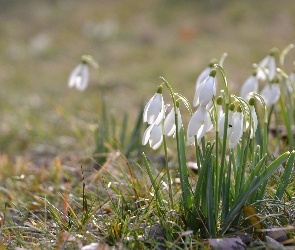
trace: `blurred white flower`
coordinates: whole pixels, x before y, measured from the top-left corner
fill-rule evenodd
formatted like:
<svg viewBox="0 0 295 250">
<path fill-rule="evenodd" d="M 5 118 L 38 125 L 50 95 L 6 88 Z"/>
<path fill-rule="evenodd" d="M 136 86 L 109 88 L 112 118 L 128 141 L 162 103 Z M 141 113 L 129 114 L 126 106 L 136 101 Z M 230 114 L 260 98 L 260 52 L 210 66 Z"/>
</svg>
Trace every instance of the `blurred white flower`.
<svg viewBox="0 0 295 250">
<path fill-rule="evenodd" d="M 232 132 L 229 139 L 229 146 L 230 148 L 234 148 L 237 144 L 241 138 L 243 133 L 243 114 L 240 109 L 239 107 L 238 110 L 234 115 L 233 122 L 233 127 Z"/>
<path fill-rule="evenodd" d="M 267 84 L 262 90 L 260 94 L 264 98 L 266 105 L 266 106 L 270 106 L 276 103 L 278 100 L 280 96 L 280 88 L 278 83 L 270 83 L 272 84 Z"/>
<path fill-rule="evenodd" d="M 295 89 L 295 72 L 292 72 L 291 74 L 290 72 L 289 79 L 286 80 L 287 88 L 287 89 L 289 92 L 293 92 Z"/>
<path fill-rule="evenodd" d="M 233 130 L 233 116 L 234 112 L 231 110 L 229 110 L 228 113 L 228 123 L 227 136 L 227 140 L 230 137 Z M 218 122 L 218 127 L 219 131 L 218 132 L 218 136 L 219 138 L 223 138 L 224 133 L 225 113 L 223 113 Z"/>
<path fill-rule="evenodd" d="M 152 124 L 145 130 L 142 141 L 142 145 L 146 145 L 148 141 L 150 146 L 153 150 L 154 150 L 158 149 L 160 146 L 163 140 L 163 134 L 162 127 L 162 123 L 161 123 L 158 125 Z"/>
<path fill-rule="evenodd" d="M 175 134 L 176 129 L 175 120 L 175 111 L 174 107 L 173 107 L 170 112 L 167 116 L 164 122 L 164 135 L 170 136 Z M 178 122 L 178 132 L 180 129 L 182 124 L 182 120 L 179 108 L 177 108 Z"/>
<path fill-rule="evenodd" d="M 149 101 L 146 105 L 144 109 L 143 120 L 143 122 L 147 122 L 148 124 L 152 124 L 159 125 L 164 118 L 165 112 L 163 97 L 161 91 L 158 91 L 161 93 L 156 93 Z"/>
<path fill-rule="evenodd" d="M 255 75 L 251 75 L 243 84 L 240 93 L 240 97 L 245 98 L 243 99 L 249 100 L 251 96 L 250 97 L 249 93 L 254 92 L 256 92 L 257 94 L 258 88 L 258 80 L 255 73 Z"/>
<path fill-rule="evenodd" d="M 216 93 L 216 85 L 215 78 L 216 72 L 215 70 L 211 70 L 210 74 L 198 87 L 195 92 L 193 104 L 193 106 L 196 106 L 200 104 L 201 106 L 206 107 L 211 101 L 214 95 L 215 97 Z"/>
<path fill-rule="evenodd" d="M 253 102 L 252 104 L 251 102 L 251 98 L 249 102 L 250 106 L 250 110 L 252 119 L 251 123 L 251 127 L 250 132 L 251 130 L 250 137 L 251 138 L 253 138 L 255 135 L 257 129 L 258 123 L 257 115 L 255 109 L 254 105 L 254 101 L 252 98 Z"/>
<path fill-rule="evenodd" d="M 268 55 L 258 64 L 259 66 L 259 68 L 257 70 L 257 78 L 261 80 L 266 80 L 267 78 L 270 82 L 271 81 L 274 79 L 276 72 L 276 64 L 274 55 L 272 53 Z M 264 72 L 262 69 L 260 68 L 264 68 Z M 267 73 L 267 77 L 266 75 Z"/>
<path fill-rule="evenodd" d="M 74 87 L 79 90 L 82 91 L 84 91 L 88 85 L 89 79 L 89 72 L 88 67 L 86 63 L 82 62 L 74 68 L 72 72 L 70 74 L 68 81 L 68 87 L 70 88 Z"/>
<path fill-rule="evenodd" d="M 205 134 L 207 132 L 212 128 L 212 124 L 209 112 L 207 111 L 205 107 L 201 106 L 200 106 L 196 112 L 193 115 L 190 120 L 188 125 L 187 136 L 188 144 L 192 144 L 194 141 L 193 142 L 193 138 L 196 134 L 197 137 L 198 143 Z"/>
</svg>

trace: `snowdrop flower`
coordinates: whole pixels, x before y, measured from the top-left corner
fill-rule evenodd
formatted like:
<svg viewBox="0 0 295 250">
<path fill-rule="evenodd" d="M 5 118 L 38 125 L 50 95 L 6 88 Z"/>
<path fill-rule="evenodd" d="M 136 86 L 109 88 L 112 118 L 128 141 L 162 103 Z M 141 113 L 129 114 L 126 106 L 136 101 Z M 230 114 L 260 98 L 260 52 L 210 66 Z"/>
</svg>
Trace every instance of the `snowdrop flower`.
<svg viewBox="0 0 295 250">
<path fill-rule="evenodd" d="M 249 103 L 250 107 L 250 111 L 252 120 L 250 126 L 251 124 L 251 130 L 250 128 L 251 133 L 250 134 L 250 138 L 253 138 L 255 135 L 257 129 L 258 123 L 257 115 L 255 110 L 254 103 L 254 98 L 250 98 Z"/>
<path fill-rule="evenodd" d="M 242 86 L 240 93 L 240 96 L 245 99 L 248 100 L 249 100 L 251 96 L 249 94 L 252 92 L 257 92 L 258 90 L 258 80 L 256 76 L 256 73 L 255 73 L 249 77 L 248 78 L 244 83 Z"/>
<path fill-rule="evenodd" d="M 175 111 L 174 107 L 173 107 L 170 112 L 167 116 L 164 122 L 164 135 L 170 136 L 175 134 L 176 129 L 175 120 Z M 179 107 L 177 107 L 178 123 L 178 130 L 179 132 L 182 124 L 182 120 L 180 112 Z"/>
<path fill-rule="evenodd" d="M 193 138 L 196 134 L 197 137 L 198 143 L 205 134 L 207 132 L 212 128 L 212 124 L 209 112 L 206 109 L 206 107 L 200 106 L 196 112 L 192 116 L 188 125 L 187 136 L 188 143 L 192 144 L 193 142 Z"/>
<path fill-rule="evenodd" d="M 164 118 L 165 112 L 164 103 L 162 93 L 162 87 L 159 87 L 156 94 L 152 97 L 146 105 L 144 109 L 143 120 L 143 122 L 147 122 L 148 124 L 152 124 L 159 125 Z"/>
<path fill-rule="evenodd" d="M 237 111 L 234 115 L 233 123 L 233 127 L 232 132 L 229 138 L 229 146 L 230 148 L 234 148 L 237 144 L 241 138 L 243 133 L 243 115 L 240 105 L 237 109 Z"/>
<path fill-rule="evenodd" d="M 77 87 L 75 88 L 81 91 L 84 91 L 88 85 L 89 79 L 89 72 L 87 63 L 84 61 L 83 61 L 78 65 L 76 66 L 70 74 L 68 81 L 68 88 Z"/>
<path fill-rule="evenodd" d="M 208 67 L 207 67 L 203 70 L 199 76 L 196 81 L 196 91 L 197 89 L 202 82 L 208 77 L 215 64 L 218 64 L 218 60 L 214 58 L 215 59 L 210 60 Z"/>
<path fill-rule="evenodd" d="M 267 107 L 268 107 L 276 103 L 278 100 L 280 96 L 280 88 L 278 83 L 270 83 L 272 84 L 267 84 L 262 90 L 260 94 L 264 99 Z"/>
<path fill-rule="evenodd" d="M 162 127 L 162 123 L 161 123 L 158 125 L 152 124 L 145 130 L 142 141 L 142 145 L 146 145 L 148 141 L 150 146 L 153 150 L 154 150 L 158 149 L 160 146 L 163 140 L 163 134 Z"/>
<path fill-rule="evenodd" d="M 234 106 L 235 108 L 234 104 L 230 104 L 228 114 L 228 122 L 227 135 L 227 139 L 231 136 L 233 129 L 233 124 Z M 224 130 L 225 130 L 224 126 L 225 120 L 225 114 L 224 112 L 218 122 L 218 127 L 219 131 L 218 134 L 219 138 L 223 138 L 224 134 Z"/>
<path fill-rule="evenodd" d="M 216 83 L 215 78 L 216 74 L 216 70 L 211 70 L 211 71 L 208 77 L 200 84 L 195 93 L 193 104 L 193 106 L 196 106 L 200 104 L 200 106 L 206 107 L 211 101 L 214 95 L 215 97 L 216 93 Z"/>
<path fill-rule="evenodd" d="M 293 91 L 295 88 L 295 72 L 294 70 L 291 74 L 290 72 L 289 79 L 286 80 L 287 88 L 289 92 L 293 92 Z"/>
<path fill-rule="evenodd" d="M 261 80 L 266 80 L 266 77 L 265 73 L 267 73 L 268 75 L 268 80 L 271 81 L 272 81 L 275 76 L 276 72 L 276 64 L 274 54 L 275 56 L 276 49 L 272 49 L 269 55 L 268 55 L 258 64 L 259 66 L 257 74 L 257 78 Z M 265 72 L 261 69 L 262 68 L 266 69 L 265 70 Z"/>
</svg>

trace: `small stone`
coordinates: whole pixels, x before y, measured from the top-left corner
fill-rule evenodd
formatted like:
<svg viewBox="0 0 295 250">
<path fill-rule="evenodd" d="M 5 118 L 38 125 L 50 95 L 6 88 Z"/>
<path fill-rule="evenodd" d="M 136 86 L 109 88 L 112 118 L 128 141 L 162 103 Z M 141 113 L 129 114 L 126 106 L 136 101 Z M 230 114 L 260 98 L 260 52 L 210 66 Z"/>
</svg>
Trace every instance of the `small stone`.
<svg viewBox="0 0 295 250">
<path fill-rule="evenodd" d="M 270 250 L 285 250 L 286 248 L 281 244 L 272 238 L 268 236 L 266 236 L 265 239 L 267 243 L 267 249 Z"/>
<path fill-rule="evenodd" d="M 280 228 L 281 227 L 272 227 L 267 229 L 269 230 L 266 232 L 266 236 L 267 236 L 277 241 L 278 242 L 282 242 L 286 240 L 287 240 L 287 236 L 285 230 Z"/>
<path fill-rule="evenodd" d="M 239 237 L 246 245 L 248 245 L 253 241 L 253 237 L 249 234 L 241 232 L 235 232 L 235 235 Z"/>
<path fill-rule="evenodd" d="M 145 228 L 145 234 L 146 238 L 153 239 L 163 239 L 165 238 L 164 233 L 162 228 L 159 224 L 155 224 L 150 227 L 149 226 Z"/>
<path fill-rule="evenodd" d="M 244 243 L 239 237 L 234 237 L 236 238 L 225 238 L 213 239 L 209 239 L 209 243 L 211 248 L 214 250 L 241 250 L 246 249 L 246 245 Z"/>
</svg>

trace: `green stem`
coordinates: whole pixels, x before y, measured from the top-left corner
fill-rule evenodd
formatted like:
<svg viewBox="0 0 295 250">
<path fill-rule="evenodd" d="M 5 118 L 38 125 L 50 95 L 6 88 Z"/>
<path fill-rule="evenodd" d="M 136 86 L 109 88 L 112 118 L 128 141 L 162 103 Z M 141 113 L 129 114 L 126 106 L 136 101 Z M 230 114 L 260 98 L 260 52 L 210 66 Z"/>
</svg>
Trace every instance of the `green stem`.
<svg viewBox="0 0 295 250">
<path fill-rule="evenodd" d="M 169 163 L 167 147 L 166 141 L 166 137 L 167 136 L 163 135 L 163 140 L 165 156 L 166 169 L 168 181 L 169 192 L 170 204 L 170 208 L 174 210 L 173 195 L 172 185 L 170 173 L 169 168 Z"/>
</svg>

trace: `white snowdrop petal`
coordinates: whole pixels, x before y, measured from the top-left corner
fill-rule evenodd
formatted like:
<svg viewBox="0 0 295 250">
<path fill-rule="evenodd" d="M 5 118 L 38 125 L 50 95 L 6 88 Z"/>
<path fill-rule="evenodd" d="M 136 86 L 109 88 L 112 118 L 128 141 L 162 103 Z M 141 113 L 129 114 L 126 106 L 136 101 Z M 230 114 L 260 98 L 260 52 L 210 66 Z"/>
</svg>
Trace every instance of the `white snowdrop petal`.
<svg viewBox="0 0 295 250">
<path fill-rule="evenodd" d="M 156 126 L 157 124 L 157 126 L 162 122 L 165 117 L 165 112 L 167 107 L 165 107 L 164 102 L 162 97 L 162 104 L 160 108 L 160 111 L 155 121 L 154 122 Z"/>
<path fill-rule="evenodd" d="M 163 105 L 163 101 L 162 94 L 156 93 L 150 100 L 146 106 L 145 105 L 144 114 L 144 121 L 148 122 L 150 124 L 154 123 L 158 117 L 162 109 Z"/>
<path fill-rule="evenodd" d="M 170 112 L 167 116 L 164 122 L 164 135 L 170 136 L 174 133 L 176 128 L 175 121 L 175 116 L 174 107 L 173 107 Z"/>
<path fill-rule="evenodd" d="M 77 89 L 81 91 L 83 91 L 87 88 L 89 80 L 89 73 L 88 66 L 85 64 L 84 63 L 81 69 L 81 80 L 79 85 L 77 82 L 76 87 Z"/>
<path fill-rule="evenodd" d="M 182 119 L 181 114 L 179 108 L 177 108 L 178 120 L 178 131 L 180 131 L 182 124 Z"/>
<path fill-rule="evenodd" d="M 218 137 L 221 138 L 223 137 L 224 131 L 224 125 L 225 117 L 225 113 L 223 113 L 218 122 L 218 131 L 219 129 L 218 133 Z"/>
<path fill-rule="evenodd" d="M 186 144 L 189 145 L 191 145 L 195 143 L 195 137 L 193 136 L 191 137 L 187 136 L 187 140 Z"/>
<path fill-rule="evenodd" d="M 269 80 L 272 81 L 275 76 L 276 72 L 276 67 L 275 58 L 272 56 L 270 56 L 270 58 L 268 62 L 269 76 Z"/>
<path fill-rule="evenodd" d="M 208 67 L 204 69 L 201 73 L 197 79 L 196 84 L 196 91 L 197 89 L 202 82 L 208 77 L 212 69 L 209 67 Z"/>
<path fill-rule="evenodd" d="M 270 106 L 276 103 L 278 100 L 280 96 L 280 89 L 278 84 L 268 84 L 262 89 L 261 94 L 261 95 L 264 99 L 266 104 L 266 106 Z"/>
<path fill-rule="evenodd" d="M 199 107 L 197 111 L 192 116 L 188 125 L 188 137 L 191 137 L 197 134 L 199 130 L 203 123 L 204 117 L 204 107 Z"/>
<path fill-rule="evenodd" d="M 242 87 L 240 92 L 240 96 L 245 99 L 248 100 L 250 96 L 249 97 L 249 93 L 253 92 L 257 92 L 258 88 L 258 82 L 256 76 L 253 76 L 253 75 L 249 77 L 248 78 L 244 83 Z"/>
<path fill-rule="evenodd" d="M 212 99 L 213 97 L 216 93 L 216 87 L 214 81 L 214 77 L 209 76 L 205 81 L 200 87 L 199 98 L 200 105 L 205 107 Z"/>
<path fill-rule="evenodd" d="M 234 121 L 233 130 L 231 136 L 230 135 L 230 140 L 229 147 L 231 148 L 235 147 L 241 138 L 243 133 L 243 114 L 239 112 L 237 112 Z"/>
<path fill-rule="evenodd" d="M 251 129 L 250 138 L 253 138 L 255 135 L 255 133 L 257 129 L 258 121 L 256 112 L 254 106 L 252 106 L 250 107 L 251 111 L 251 114 L 253 123 L 251 125 Z"/>
<path fill-rule="evenodd" d="M 162 142 L 163 137 L 162 134 L 162 124 L 161 124 L 157 126 L 154 126 L 151 131 L 149 139 L 150 147 L 152 148 L 160 142 Z"/>
<path fill-rule="evenodd" d="M 83 64 L 78 64 L 72 71 L 70 74 L 70 75 L 68 79 L 68 87 L 70 87 L 70 88 L 75 86 L 76 82 L 76 77 L 80 74 Z"/>
<path fill-rule="evenodd" d="M 145 106 L 143 114 L 143 122 L 147 122 L 147 111 L 150 105 L 150 104 L 155 97 L 156 93 L 147 103 Z"/>
<path fill-rule="evenodd" d="M 145 130 L 142 140 L 142 145 L 146 145 L 149 140 L 151 132 L 152 128 L 153 130 L 154 124 L 152 124 Z"/>
<path fill-rule="evenodd" d="M 267 65 L 270 59 L 270 55 L 268 55 L 263 59 L 262 60 L 259 64 L 260 67 L 264 67 L 264 69 Z"/>
</svg>

